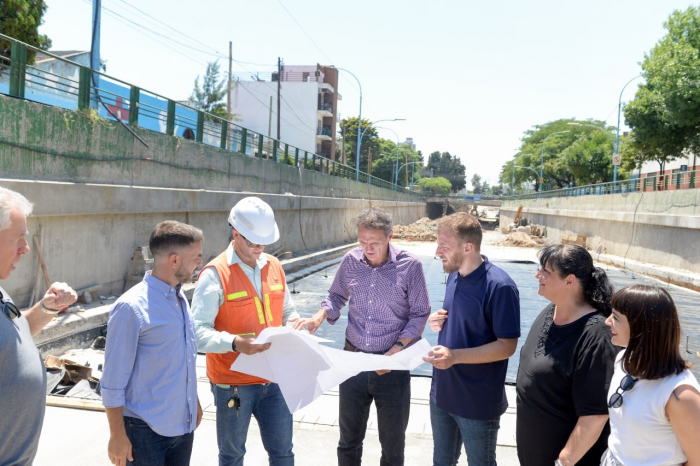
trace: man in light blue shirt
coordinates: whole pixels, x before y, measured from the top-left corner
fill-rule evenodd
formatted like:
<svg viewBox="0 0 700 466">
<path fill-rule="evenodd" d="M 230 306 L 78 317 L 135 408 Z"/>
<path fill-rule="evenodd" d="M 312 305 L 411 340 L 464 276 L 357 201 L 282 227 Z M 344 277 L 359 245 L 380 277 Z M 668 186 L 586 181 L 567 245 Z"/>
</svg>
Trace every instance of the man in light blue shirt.
<svg viewBox="0 0 700 466">
<path fill-rule="evenodd" d="M 201 266 L 203 234 L 200 229 L 175 221 L 164 221 L 157 225 L 150 237 L 149 246 L 154 259 L 154 269 L 145 276 L 143 281 L 126 292 L 114 305 L 109 316 L 104 372 L 101 382 L 103 403 L 106 409 L 110 428 L 108 454 L 112 463 L 118 466 L 131 465 L 159 465 L 172 466 L 189 465 L 194 431 L 201 421 L 202 411 L 197 394 L 196 364 L 197 346 L 195 331 L 188 303 L 181 289 L 181 284 L 192 279 L 195 270 Z"/>
</svg>

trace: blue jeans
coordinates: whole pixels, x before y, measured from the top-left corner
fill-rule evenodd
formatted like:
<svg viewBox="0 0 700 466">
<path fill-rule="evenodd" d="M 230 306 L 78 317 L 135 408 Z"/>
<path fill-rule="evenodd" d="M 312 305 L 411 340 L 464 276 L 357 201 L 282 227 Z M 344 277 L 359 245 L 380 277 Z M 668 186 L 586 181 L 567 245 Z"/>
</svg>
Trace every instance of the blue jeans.
<svg viewBox="0 0 700 466">
<path fill-rule="evenodd" d="M 124 416 L 124 423 L 127 436 L 132 446 L 133 463 L 127 460 L 127 466 L 188 466 L 190 462 L 194 432 L 174 437 L 161 436 L 152 430 L 145 421 L 132 417 Z"/>
<path fill-rule="evenodd" d="M 211 385 L 215 401 L 217 417 L 217 441 L 219 449 L 219 466 L 241 466 L 246 452 L 245 447 L 251 416 L 255 416 L 258 423 L 264 448 L 267 452 L 270 466 L 294 466 L 294 455 L 292 451 L 293 420 L 278 385 L 274 383 L 223 388 L 214 384 Z M 238 400 L 239 408 L 228 406 L 231 399 Z"/>
<path fill-rule="evenodd" d="M 437 407 L 431 401 L 430 405 L 431 421 L 434 445 L 433 462 L 434 466 L 456 466 L 461 452 L 462 442 L 465 449 L 469 466 L 496 466 L 496 454 L 497 436 L 500 425 L 500 417 L 492 420 L 471 420 L 447 412 Z"/>
<path fill-rule="evenodd" d="M 353 466 L 361 464 L 363 445 L 372 400 L 376 402 L 379 439 L 382 450 L 380 466 L 398 466 L 404 464 L 405 433 L 408 423 L 410 407 L 410 373 L 406 371 L 392 371 L 381 376 L 372 371 L 361 373 L 348 379 L 340 385 L 339 412 L 340 439 L 337 451 L 339 466 Z"/>
</svg>

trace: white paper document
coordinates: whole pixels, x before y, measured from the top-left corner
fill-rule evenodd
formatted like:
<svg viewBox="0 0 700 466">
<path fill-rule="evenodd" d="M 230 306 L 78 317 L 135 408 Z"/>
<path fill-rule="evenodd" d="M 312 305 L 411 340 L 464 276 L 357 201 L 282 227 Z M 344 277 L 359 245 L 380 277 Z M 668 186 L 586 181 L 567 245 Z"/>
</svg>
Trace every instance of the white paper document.
<svg viewBox="0 0 700 466">
<path fill-rule="evenodd" d="M 291 413 L 304 407 L 320 396 L 326 391 L 335 387 L 347 379 L 363 371 L 386 370 L 411 370 L 423 363 L 422 357 L 427 356 L 433 347 L 423 338 L 415 344 L 391 356 L 356 353 L 328 347 L 318 344 L 331 341 L 284 327 L 265 328 L 256 339 L 255 344 L 271 343 L 270 349 L 254 355 L 241 354 L 231 366 L 231 370 L 263 378 L 278 384 Z"/>
</svg>

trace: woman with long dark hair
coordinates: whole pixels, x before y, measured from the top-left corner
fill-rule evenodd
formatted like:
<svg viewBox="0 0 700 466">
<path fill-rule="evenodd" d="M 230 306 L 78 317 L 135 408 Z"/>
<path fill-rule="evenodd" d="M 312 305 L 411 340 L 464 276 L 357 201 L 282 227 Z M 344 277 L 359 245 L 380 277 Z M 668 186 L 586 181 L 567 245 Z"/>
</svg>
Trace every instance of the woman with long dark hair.
<svg viewBox="0 0 700 466">
<path fill-rule="evenodd" d="M 608 403 L 610 416 L 611 434 L 608 440 L 609 447 L 601 464 L 608 465 L 643 466 L 700 465 L 700 387 L 696 378 L 688 369 L 689 365 L 680 355 L 681 329 L 675 305 L 668 292 L 658 287 L 632 286 L 619 291 L 612 298 L 612 313 L 606 322 L 612 329 L 612 343 L 626 348 L 617 357 L 614 373 L 610 386 Z"/>
<path fill-rule="evenodd" d="M 575 465 L 599 465 L 601 457 L 607 446 L 607 436 L 609 431 L 606 397 L 618 348 L 611 343 L 611 332 L 604 322 L 611 311 L 610 302 L 612 287 L 604 271 L 594 266 L 592 258 L 585 248 L 574 245 L 555 244 L 544 248 L 539 254 L 540 268 L 535 275 L 539 282 L 538 293 L 551 302 L 534 321 L 521 351 L 517 382 L 517 416 L 516 435 L 519 460 L 522 466 Z"/>
</svg>

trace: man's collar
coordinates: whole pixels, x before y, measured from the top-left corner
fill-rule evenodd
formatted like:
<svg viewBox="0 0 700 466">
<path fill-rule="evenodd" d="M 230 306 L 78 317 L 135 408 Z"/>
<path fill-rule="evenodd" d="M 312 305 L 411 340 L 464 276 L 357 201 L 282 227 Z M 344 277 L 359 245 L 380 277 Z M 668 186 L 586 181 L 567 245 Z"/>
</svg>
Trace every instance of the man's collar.
<svg viewBox="0 0 700 466">
<path fill-rule="evenodd" d="M 172 292 L 179 292 L 181 285 L 180 283 L 174 288 L 169 284 L 152 275 L 151 271 L 145 272 L 144 280 L 148 286 L 154 289 L 158 292 L 166 295 Z"/>
<path fill-rule="evenodd" d="M 467 281 L 469 283 L 474 283 L 480 279 L 488 270 L 492 265 L 488 259 L 488 257 L 484 255 L 481 255 L 483 261 L 477 268 L 467 275 L 463 277 L 457 272 L 455 279 L 459 279 Z"/>
</svg>

